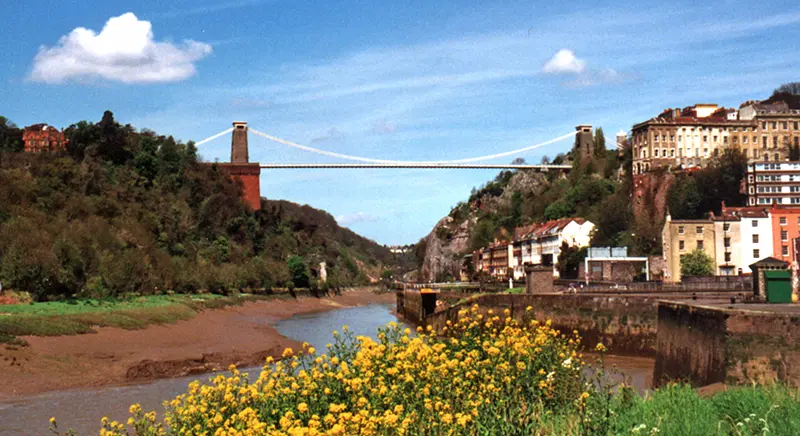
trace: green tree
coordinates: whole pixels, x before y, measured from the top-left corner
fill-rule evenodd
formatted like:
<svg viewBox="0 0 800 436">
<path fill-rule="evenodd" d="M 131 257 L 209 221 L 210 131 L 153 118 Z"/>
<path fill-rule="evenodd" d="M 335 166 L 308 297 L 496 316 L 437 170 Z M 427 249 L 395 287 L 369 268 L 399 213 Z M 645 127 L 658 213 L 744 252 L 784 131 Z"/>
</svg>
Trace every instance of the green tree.
<svg viewBox="0 0 800 436">
<path fill-rule="evenodd" d="M 675 219 L 692 219 L 699 218 L 703 213 L 701 207 L 704 203 L 703 198 L 698 189 L 697 181 L 693 176 L 689 175 L 681 174 L 675 180 L 669 190 L 667 196 L 667 204 L 670 215 Z"/>
<path fill-rule="evenodd" d="M 800 161 L 800 145 L 795 145 L 789 144 L 788 147 L 789 152 L 789 156 L 788 156 L 790 161 Z"/>
<path fill-rule="evenodd" d="M 714 274 L 714 263 L 712 258 L 701 249 L 697 248 L 691 252 L 680 257 L 680 264 L 681 276 L 710 276 Z"/>
<path fill-rule="evenodd" d="M 594 136 L 594 156 L 597 157 L 604 158 L 606 155 L 606 151 L 605 138 L 602 127 L 598 127 L 595 131 Z"/>
<path fill-rule="evenodd" d="M 297 255 L 292 255 L 287 260 L 287 264 L 291 277 L 291 281 L 295 287 L 305 288 L 309 286 L 309 269 L 303 258 Z"/>
<path fill-rule="evenodd" d="M 568 245 L 565 241 L 562 245 L 557 261 L 557 268 L 561 278 L 570 279 L 578 279 L 579 267 L 586 257 L 588 251 L 586 247 L 580 248 Z"/>
<path fill-rule="evenodd" d="M 489 218 L 483 218 L 478 221 L 474 229 L 471 233 L 470 242 L 470 250 L 473 251 L 483 248 L 489 245 L 493 242 L 496 229 L 495 224 Z"/>
<path fill-rule="evenodd" d="M 0 152 L 4 151 L 13 152 L 19 152 L 23 151 L 24 146 L 22 139 L 23 130 L 17 127 L 13 122 L 2 116 L 0 116 Z"/>
</svg>

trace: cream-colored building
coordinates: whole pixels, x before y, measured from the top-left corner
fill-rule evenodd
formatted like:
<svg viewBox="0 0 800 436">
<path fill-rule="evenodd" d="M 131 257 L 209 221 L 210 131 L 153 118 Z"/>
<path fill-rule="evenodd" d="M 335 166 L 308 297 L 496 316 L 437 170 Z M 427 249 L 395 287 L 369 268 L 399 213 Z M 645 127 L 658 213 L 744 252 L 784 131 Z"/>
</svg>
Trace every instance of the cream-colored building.
<svg viewBox="0 0 800 436">
<path fill-rule="evenodd" d="M 680 262 L 681 256 L 691 252 L 697 248 L 701 249 L 714 259 L 716 255 L 716 238 L 715 223 L 712 219 L 688 220 L 672 220 L 670 215 L 667 216 L 662 233 L 663 253 L 665 263 L 664 282 L 681 282 Z"/>
<path fill-rule="evenodd" d="M 682 109 L 668 109 L 650 120 L 634 125 L 632 130 L 633 164 L 634 174 L 641 174 L 661 167 L 676 168 L 703 167 L 710 158 L 725 148 L 734 147 L 740 149 L 751 162 L 761 161 L 770 162 L 787 160 L 789 146 L 800 145 L 800 110 L 793 110 L 785 103 L 764 104 L 756 102 L 747 102 L 738 110 L 720 107 L 715 104 L 699 104 Z"/>
</svg>

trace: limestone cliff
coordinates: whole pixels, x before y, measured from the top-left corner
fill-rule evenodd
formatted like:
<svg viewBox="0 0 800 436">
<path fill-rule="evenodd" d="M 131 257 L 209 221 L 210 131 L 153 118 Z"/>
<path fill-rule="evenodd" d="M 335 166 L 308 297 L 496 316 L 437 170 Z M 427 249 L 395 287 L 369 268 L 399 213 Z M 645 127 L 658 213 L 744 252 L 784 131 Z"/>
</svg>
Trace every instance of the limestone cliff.
<svg viewBox="0 0 800 436">
<path fill-rule="evenodd" d="M 475 223 L 476 218 L 470 218 L 456 224 L 454 217 L 448 216 L 441 219 L 424 239 L 425 247 L 421 278 L 425 281 L 433 281 L 444 280 L 448 277 L 458 278 L 461 269 L 463 256 L 468 252 L 469 246 L 470 228 Z"/>
<path fill-rule="evenodd" d="M 437 281 L 449 278 L 458 279 L 463 263 L 463 256 L 470 252 L 471 234 L 480 216 L 495 214 L 503 215 L 510 210 L 514 192 L 519 192 L 528 197 L 538 196 L 549 186 L 548 175 L 529 171 L 503 171 L 495 180 L 488 183 L 480 189 L 474 191 L 467 202 L 462 202 L 451 211 L 449 215 L 439 220 L 432 230 L 421 242 L 424 246 L 424 257 L 421 270 L 421 281 Z M 498 237 L 504 237 L 502 228 L 498 233 Z M 505 231 L 506 237 L 511 236 Z M 553 174 L 553 178 L 559 177 Z"/>
</svg>

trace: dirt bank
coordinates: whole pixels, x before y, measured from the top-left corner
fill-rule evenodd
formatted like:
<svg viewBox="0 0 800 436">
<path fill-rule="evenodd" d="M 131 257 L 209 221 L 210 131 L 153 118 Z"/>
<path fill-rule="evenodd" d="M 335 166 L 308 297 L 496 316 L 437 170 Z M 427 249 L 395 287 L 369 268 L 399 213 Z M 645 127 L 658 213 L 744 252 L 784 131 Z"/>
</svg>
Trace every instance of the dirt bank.
<svg viewBox="0 0 800 436">
<path fill-rule="evenodd" d="M 28 347 L 0 346 L 0 399 L 13 399 L 14 396 L 69 388 L 117 385 L 212 371 L 233 364 L 241 366 L 259 365 L 269 356 L 278 357 L 286 347 L 298 348 L 300 344 L 279 334 L 273 326 L 276 321 L 297 315 L 376 303 L 394 303 L 394 294 L 377 294 L 367 290 L 347 291 L 340 296 L 318 299 L 311 297 L 294 300 L 281 300 L 249 302 L 244 305 L 204 311 L 191 319 L 170 324 L 151 326 L 141 330 L 127 330 L 116 328 L 97 328 L 96 333 L 70 336 L 47 337 L 25 336 Z"/>
</svg>

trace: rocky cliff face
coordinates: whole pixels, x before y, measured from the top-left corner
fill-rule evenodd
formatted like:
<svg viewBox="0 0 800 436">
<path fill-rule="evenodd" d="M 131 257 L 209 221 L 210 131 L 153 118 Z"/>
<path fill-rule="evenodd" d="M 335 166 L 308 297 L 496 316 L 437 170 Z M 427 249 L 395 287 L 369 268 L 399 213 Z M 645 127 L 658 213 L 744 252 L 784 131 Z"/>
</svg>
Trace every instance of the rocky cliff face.
<svg viewBox="0 0 800 436">
<path fill-rule="evenodd" d="M 471 232 L 478 220 L 479 213 L 495 213 L 508 210 L 511 205 L 511 199 L 514 192 L 520 192 L 528 196 L 535 196 L 541 194 L 548 185 L 547 178 L 544 174 L 531 171 L 517 171 L 507 182 L 503 191 L 500 195 L 485 194 L 480 196 L 475 203 L 480 205 L 480 209 L 476 208 L 474 204 L 463 206 L 467 216 L 458 219 L 454 218 L 453 213 L 441 219 L 424 239 L 426 245 L 420 280 L 433 281 L 444 279 L 448 276 L 458 279 L 463 262 L 463 256 L 469 252 Z"/>
<path fill-rule="evenodd" d="M 475 222 L 476 218 L 470 218 L 458 224 L 452 217 L 448 216 L 443 218 L 436 224 L 431 232 L 425 238 L 426 247 L 422 271 L 422 280 L 427 281 L 443 280 L 448 276 L 455 278 L 459 277 L 464 255 L 468 250 L 469 246 L 470 228 Z"/>
</svg>

